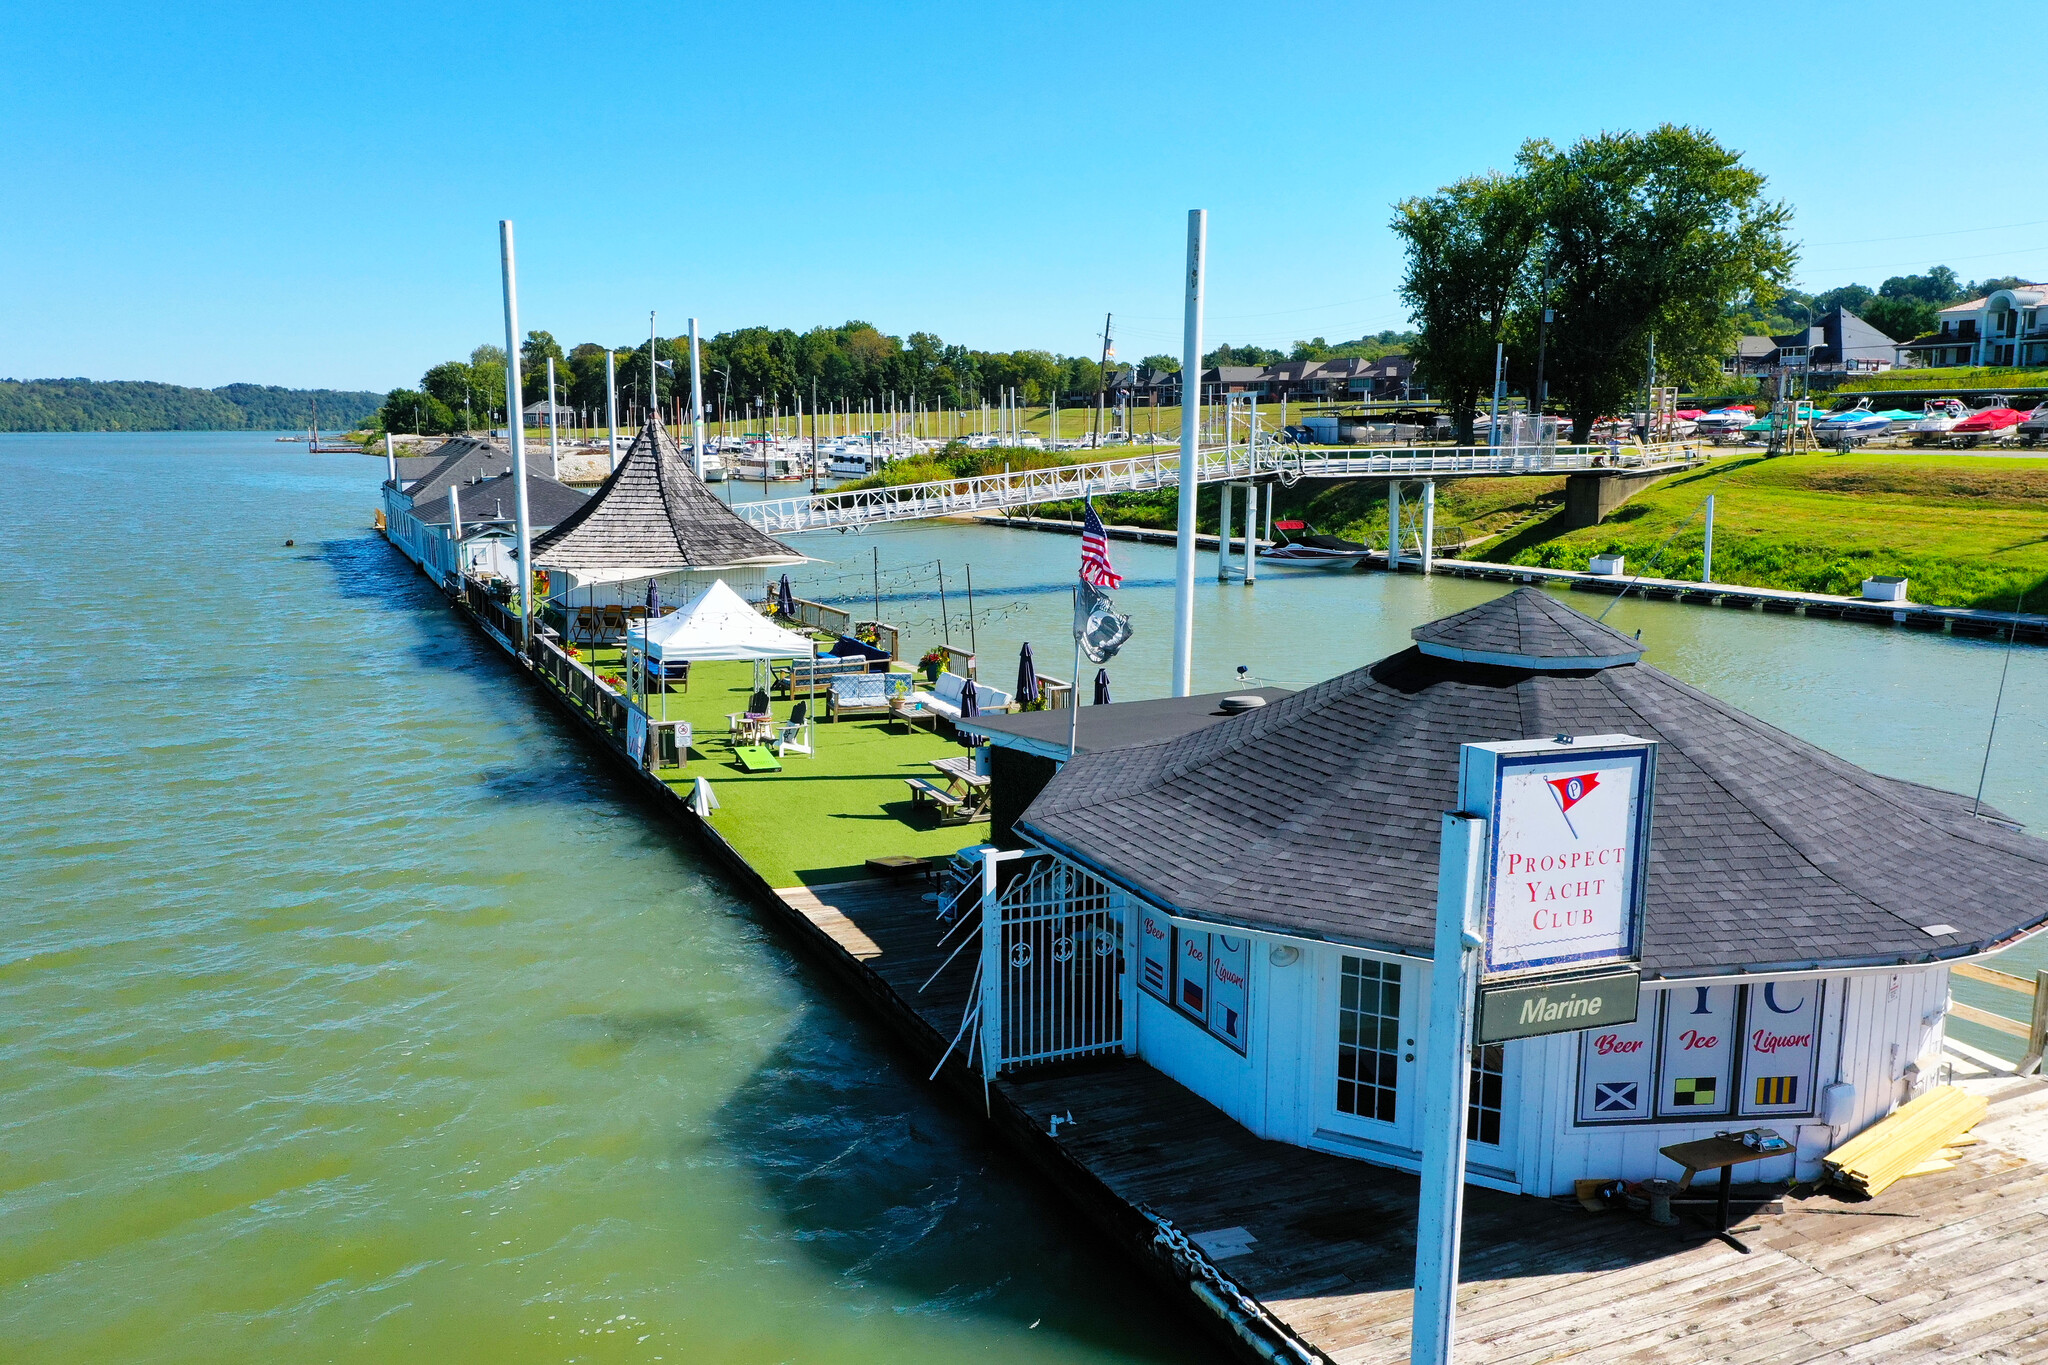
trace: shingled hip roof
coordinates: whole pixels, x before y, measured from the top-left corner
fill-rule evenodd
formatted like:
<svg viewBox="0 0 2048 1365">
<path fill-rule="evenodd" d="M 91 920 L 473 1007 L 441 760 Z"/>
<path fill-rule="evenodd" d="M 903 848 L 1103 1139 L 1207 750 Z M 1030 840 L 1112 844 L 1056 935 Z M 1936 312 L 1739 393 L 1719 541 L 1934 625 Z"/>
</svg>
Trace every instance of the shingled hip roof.
<svg viewBox="0 0 2048 1365">
<path fill-rule="evenodd" d="M 651 420 L 637 435 L 616 470 L 576 512 L 532 543 L 536 567 L 565 570 L 585 581 L 683 570 L 712 571 L 744 566 L 803 563 L 805 556 L 747 523 L 724 504 L 692 470 L 664 429 Z"/>
<path fill-rule="evenodd" d="M 1018 828 L 1172 910 L 1199 919 L 1423 956 L 1432 949 L 1440 812 L 1456 808 L 1459 745 L 1569 734 L 1626 733 L 1660 741 L 1644 949 L 1646 974 L 1679 976 L 1925 961 L 1999 947 L 2048 923 L 2048 843 L 1974 817 L 1968 798 L 1870 773 L 1639 662 L 1597 664 L 1619 635 L 1528 588 L 1416 631 L 1419 646 L 1174 741 L 1073 759 L 1028 808 Z M 1472 654 L 1511 655 L 1538 645 L 1558 651 L 1539 667 L 1504 667 L 1429 651 L 1447 635 Z M 1576 654 L 1551 632 L 1576 639 Z"/>
</svg>

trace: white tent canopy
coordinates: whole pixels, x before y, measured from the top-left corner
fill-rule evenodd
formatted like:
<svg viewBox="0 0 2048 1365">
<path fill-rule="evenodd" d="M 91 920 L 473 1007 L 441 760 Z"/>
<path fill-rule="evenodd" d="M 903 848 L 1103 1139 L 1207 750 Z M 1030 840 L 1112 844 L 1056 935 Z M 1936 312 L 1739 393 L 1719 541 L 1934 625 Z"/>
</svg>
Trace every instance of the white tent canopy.
<svg viewBox="0 0 2048 1365">
<path fill-rule="evenodd" d="M 811 655 L 814 646 L 808 638 L 778 626 L 746 601 L 722 579 L 716 580 L 674 613 L 629 628 L 628 651 L 645 651 L 650 659 L 664 662 L 685 660 L 706 661 L 796 658 Z"/>
</svg>

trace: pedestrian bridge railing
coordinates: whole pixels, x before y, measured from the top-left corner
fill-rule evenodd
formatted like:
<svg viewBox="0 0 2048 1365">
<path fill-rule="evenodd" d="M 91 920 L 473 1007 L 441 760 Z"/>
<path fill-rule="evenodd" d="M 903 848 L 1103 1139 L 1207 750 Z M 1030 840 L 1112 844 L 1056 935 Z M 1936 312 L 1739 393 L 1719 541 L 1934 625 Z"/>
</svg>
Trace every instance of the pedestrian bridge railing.
<svg viewBox="0 0 2048 1365">
<path fill-rule="evenodd" d="M 767 534 L 781 535 L 947 516 L 969 516 L 1097 495 L 1150 491 L 1179 485 L 1181 457 L 1177 451 L 1165 450 L 1079 464 L 736 504 L 732 510 Z M 1263 438 L 1254 445 L 1201 451 L 1195 477 L 1200 484 L 1276 477 L 1289 486 L 1302 478 L 1362 478 L 1415 479 L 1570 472 L 1606 467 L 1640 467 L 1688 458 L 1676 447 L 1534 445 L 1489 447 L 1305 447 Z"/>
</svg>

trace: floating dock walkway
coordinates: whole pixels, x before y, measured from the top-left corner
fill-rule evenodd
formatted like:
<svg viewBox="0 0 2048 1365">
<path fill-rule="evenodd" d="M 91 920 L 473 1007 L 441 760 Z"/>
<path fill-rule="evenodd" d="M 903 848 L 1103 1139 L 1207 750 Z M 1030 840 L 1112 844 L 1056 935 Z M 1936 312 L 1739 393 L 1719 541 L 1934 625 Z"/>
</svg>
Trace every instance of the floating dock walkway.
<svg viewBox="0 0 2048 1365">
<path fill-rule="evenodd" d="M 909 1053 L 1065 1197 L 1087 1232 L 1115 1245 L 1240 1359 L 1261 1362 L 1404 1362 L 1408 1357 L 1417 1185 L 1412 1176 L 1256 1137 L 1143 1062 L 1114 1058 L 1028 1070 L 985 1082 L 946 1050 L 959 1026 L 971 975 L 958 963 L 943 971 L 942 929 L 921 884 L 862 878 L 858 860 L 801 884 L 755 849 L 776 847 L 760 824 L 800 820 L 804 772 L 755 780 L 718 768 L 723 809 L 709 820 L 692 811 L 682 769 L 672 781 L 640 768 L 621 745 L 623 703 L 582 663 L 544 637 L 517 649 L 517 624 L 480 589 L 450 599 L 618 772 L 721 864 L 754 904 L 866 1003 Z M 1992 1115 L 1951 1169 L 1913 1178 L 1866 1205 L 1821 1198 L 1751 1205 L 1730 1237 L 1655 1227 L 1622 1214 L 1589 1215 L 1574 1203 L 1468 1190 L 1460 1293 L 1460 1361 L 1717 1361 L 1772 1365 L 1824 1360 L 2048 1360 L 2048 1142 L 2041 1138 L 2048 1082 L 2003 1078 L 1961 1082 L 1989 1095 Z M 824 728 L 820 749 L 854 754 L 870 791 L 887 761 L 922 760 L 924 739 L 849 734 L 859 722 Z M 860 820 L 861 856 L 930 852 L 928 835 L 896 820 Z M 730 680 L 705 669 L 689 705 L 715 710 L 752 683 L 732 664 Z M 815 786 L 846 792 L 858 784 L 820 770 Z"/>
</svg>

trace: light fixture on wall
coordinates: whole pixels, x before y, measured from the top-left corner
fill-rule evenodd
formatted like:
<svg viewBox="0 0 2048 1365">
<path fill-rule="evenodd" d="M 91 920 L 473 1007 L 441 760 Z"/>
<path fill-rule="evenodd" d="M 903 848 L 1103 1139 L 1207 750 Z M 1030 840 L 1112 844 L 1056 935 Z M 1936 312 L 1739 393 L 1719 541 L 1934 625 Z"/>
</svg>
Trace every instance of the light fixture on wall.
<svg viewBox="0 0 2048 1365">
<path fill-rule="evenodd" d="M 1293 965 L 1300 957 L 1300 950 L 1296 947 L 1284 944 L 1273 946 L 1269 957 L 1273 965 L 1283 967 Z"/>
</svg>

